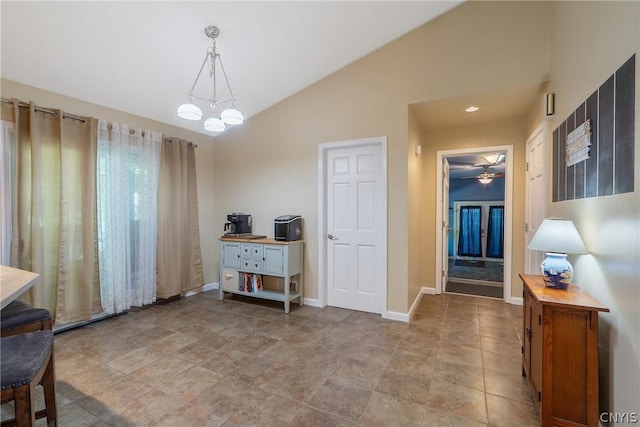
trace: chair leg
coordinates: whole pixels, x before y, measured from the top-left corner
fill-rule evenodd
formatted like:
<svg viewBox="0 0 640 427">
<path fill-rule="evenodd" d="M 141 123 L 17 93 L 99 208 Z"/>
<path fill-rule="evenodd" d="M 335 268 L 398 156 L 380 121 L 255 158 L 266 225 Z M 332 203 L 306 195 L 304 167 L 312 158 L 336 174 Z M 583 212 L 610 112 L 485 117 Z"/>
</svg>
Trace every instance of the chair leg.
<svg viewBox="0 0 640 427">
<path fill-rule="evenodd" d="M 30 427 L 35 426 L 36 420 L 33 406 L 35 399 L 34 387 L 29 384 L 15 388 L 15 400 L 14 404 L 15 408 L 15 421 L 17 427 Z"/>
<path fill-rule="evenodd" d="M 47 427 L 55 427 L 57 424 L 57 413 L 55 387 L 55 374 L 53 348 L 52 348 L 47 367 L 45 371 L 41 382 L 43 387 L 47 422 Z"/>
</svg>

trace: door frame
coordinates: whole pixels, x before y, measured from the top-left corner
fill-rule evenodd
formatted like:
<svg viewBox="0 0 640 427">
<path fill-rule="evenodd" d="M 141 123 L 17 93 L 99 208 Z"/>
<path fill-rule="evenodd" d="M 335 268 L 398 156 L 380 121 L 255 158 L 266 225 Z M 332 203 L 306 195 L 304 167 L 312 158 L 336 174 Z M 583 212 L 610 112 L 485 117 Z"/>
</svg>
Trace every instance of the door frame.
<svg viewBox="0 0 640 427">
<path fill-rule="evenodd" d="M 327 152 L 332 149 L 341 148 L 350 148 L 368 146 L 379 146 L 381 151 L 382 185 L 381 195 L 382 201 L 380 208 L 382 212 L 382 222 L 381 237 L 384 261 L 382 265 L 383 275 L 383 289 L 379 296 L 378 305 L 384 318 L 387 310 L 387 294 L 388 290 L 387 269 L 388 255 L 387 238 L 387 148 L 387 136 L 374 137 L 318 144 L 318 266 L 318 305 L 324 308 L 327 304 L 327 241 L 325 237 L 327 233 L 327 189 L 325 184 L 327 176 Z"/>
<path fill-rule="evenodd" d="M 511 290 L 512 251 L 513 203 L 513 172 L 514 152 L 513 145 L 503 145 L 499 146 L 479 147 L 463 149 L 445 150 L 437 151 L 436 178 L 437 176 L 436 195 L 436 206 L 441 207 L 443 203 L 442 186 L 442 179 L 443 170 L 442 166 L 444 158 L 463 156 L 476 153 L 495 152 L 506 152 L 505 165 L 505 190 L 504 205 L 505 209 L 504 236 L 504 288 L 503 297 L 505 302 L 511 303 L 512 299 Z M 435 263 L 436 267 L 435 276 L 435 290 L 436 294 L 442 293 L 441 274 L 444 252 L 441 250 L 436 250 Z M 442 248 L 442 236 L 440 232 L 442 225 L 442 209 L 438 208 L 436 211 L 435 233 L 436 239 L 436 248 Z"/>
</svg>

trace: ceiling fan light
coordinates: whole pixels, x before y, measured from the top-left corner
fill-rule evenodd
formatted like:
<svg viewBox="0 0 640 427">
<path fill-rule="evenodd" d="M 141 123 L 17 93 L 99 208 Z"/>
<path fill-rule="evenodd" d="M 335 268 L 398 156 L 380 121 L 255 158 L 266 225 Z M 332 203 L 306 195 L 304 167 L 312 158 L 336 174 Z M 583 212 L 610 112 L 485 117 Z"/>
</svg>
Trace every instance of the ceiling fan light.
<svg viewBox="0 0 640 427">
<path fill-rule="evenodd" d="M 236 125 L 244 123 L 244 117 L 242 113 L 238 110 L 232 107 L 233 108 L 228 108 L 221 112 L 221 119 L 224 123 L 232 125 Z"/>
<path fill-rule="evenodd" d="M 179 106 L 177 110 L 177 115 L 181 118 L 189 120 L 200 120 L 203 114 L 201 109 L 193 103 L 186 103 Z"/>
<path fill-rule="evenodd" d="M 486 185 L 492 182 L 493 179 L 489 177 L 479 177 L 478 180 L 481 183 L 485 185 Z"/>
<path fill-rule="evenodd" d="M 215 117 L 210 117 L 212 118 L 208 118 L 204 123 L 204 126 L 205 130 L 213 132 L 223 132 L 226 128 L 225 123 L 221 120 Z"/>
<path fill-rule="evenodd" d="M 503 153 L 496 153 L 494 154 L 482 156 L 487 162 L 493 165 L 499 164 L 500 163 L 504 160 L 505 156 Z"/>
</svg>

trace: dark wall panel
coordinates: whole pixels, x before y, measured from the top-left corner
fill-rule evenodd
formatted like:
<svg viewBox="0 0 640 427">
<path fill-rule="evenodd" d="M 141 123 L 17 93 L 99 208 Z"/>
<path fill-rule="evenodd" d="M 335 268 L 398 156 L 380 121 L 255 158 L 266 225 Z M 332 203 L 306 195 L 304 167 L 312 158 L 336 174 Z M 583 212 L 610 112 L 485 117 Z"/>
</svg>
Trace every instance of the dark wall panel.
<svg viewBox="0 0 640 427">
<path fill-rule="evenodd" d="M 555 202 L 559 201 L 559 184 L 558 180 L 559 172 L 559 140 L 558 142 L 559 129 L 555 129 L 553 133 L 553 149 L 552 172 L 552 201 Z"/>
<path fill-rule="evenodd" d="M 566 122 L 563 122 L 559 128 L 559 142 L 558 146 L 559 150 L 559 158 L 558 179 L 559 183 L 558 198 L 560 200 L 566 200 L 566 188 L 567 184 L 566 175 L 567 168 L 566 167 Z"/>
<path fill-rule="evenodd" d="M 613 164 L 614 142 L 614 76 L 612 76 L 600 87 L 599 120 L 599 128 L 598 179 L 598 196 L 613 195 Z"/>
<path fill-rule="evenodd" d="M 571 165 L 566 168 L 566 200 L 573 200 L 575 193 L 575 165 Z M 567 118 L 565 122 L 566 126 L 565 135 L 565 148 L 566 146 L 566 136 L 575 129 L 575 111 Z"/>
<path fill-rule="evenodd" d="M 598 91 L 596 91 L 586 100 L 586 118 L 591 120 L 592 143 L 590 155 L 590 158 L 585 161 L 585 197 L 597 197 L 597 181 L 598 149 Z"/>
<path fill-rule="evenodd" d="M 635 91 L 635 54 L 615 73 L 615 131 L 614 174 L 614 193 L 618 193 L 634 192 L 634 113 Z"/>
<path fill-rule="evenodd" d="M 585 192 L 585 162 L 583 161 L 576 164 L 574 168 L 574 199 L 584 198 Z M 575 124 L 574 129 L 585 122 L 585 103 L 582 103 L 575 112 Z"/>
<path fill-rule="evenodd" d="M 634 55 L 627 61 L 582 104 L 553 131 L 552 202 L 610 195 L 635 191 L 634 172 L 635 150 L 635 78 L 636 68 Z M 589 158 L 567 167 L 566 158 L 566 145 L 567 135 L 587 120 L 591 120 L 591 147 Z"/>
</svg>

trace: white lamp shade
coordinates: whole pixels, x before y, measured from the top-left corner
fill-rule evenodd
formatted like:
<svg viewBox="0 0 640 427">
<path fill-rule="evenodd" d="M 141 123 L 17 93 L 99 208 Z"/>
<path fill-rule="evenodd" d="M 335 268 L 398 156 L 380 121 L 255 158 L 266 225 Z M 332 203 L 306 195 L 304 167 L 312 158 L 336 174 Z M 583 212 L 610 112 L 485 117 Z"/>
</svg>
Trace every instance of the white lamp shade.
<svg viewBox="0 0 640 427">
<path fill-rule="evenodd" d="M 203 114 L 199 107 L 192 103 L 186 103 L 179 106 L 177 110 L 178 116 L 184 119 L 191 120 L 199 120 L 202 118 Z"/>
<path fill-rule="evenodd" d="M 204 126 L 205 130 L 213 132 L 221 132 L 225 130 L 226 128 L 225 123 L 221 120 L 217 118 L 213 117 L 210 117 L 212 118 L 208 118 L 204 123 Z"/>
<path fill-rule="evenodd" d="M 242 113 L 238 110 L 234 108 L 228 108 L 221 112 L 221 119 L 224 123 L 233 125 L 242 124 L 244 121 L 244 117 Z"/>
<path fill-rule="evenodd" d="M 545 219 L 538 229 L 528 245 L 528 249 L 540 251 L 567 254 L 588 254 L 587 249 L 572 221 L 567 219 Z"/>
<path fill-rule="evenodd" d="M 485 185 L 486 185 L 492 182 L 493 179 L 488 177 L 480 177 L 482 178 L 478 178 L 479 182 Z"/>
</svg>

